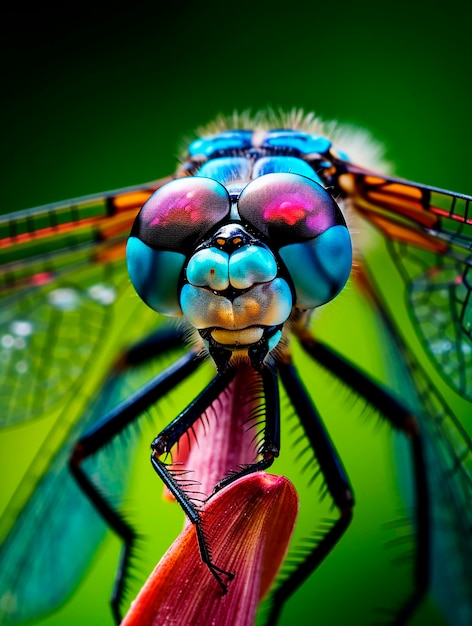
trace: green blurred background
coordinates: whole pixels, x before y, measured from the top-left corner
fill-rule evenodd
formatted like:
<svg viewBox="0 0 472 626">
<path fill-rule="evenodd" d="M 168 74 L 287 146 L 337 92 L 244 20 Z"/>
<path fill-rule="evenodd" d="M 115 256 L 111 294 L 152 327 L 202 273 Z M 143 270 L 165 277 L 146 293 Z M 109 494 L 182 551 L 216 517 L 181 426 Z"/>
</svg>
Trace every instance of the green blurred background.
<svg viewBox="0 0 472 626">
<path fill-rule="evenodd" d="M 463 4 L 362 3 L 246 2 L 235 3 L 207 2 L 199 4 L 136 3 L 105 6 L 80 3 L 62 8 L 5 12 L 2 28 L 2 213 L 86 194 L 141 183 L 173 172 L 182 140 L 218 114 L 247 109 L 303 107 L 324 117 L 365 127 L 386 146 L 388 159 L 394 162 L 399 176 L 472 194 L 468 166 L 472 136 L 470 120 L 470 10 Z M 374 429 L 375 423 L 359 419 L 360 407 L 353 418 L 333 408 L 328 390 L 321 402 L 335 422 L 329 426 L 350 474 L 360 504 L 353 531 L 333 558 L 321 569 L 314 583 L 297 596 L 285 613 L 283 624 L 361 624 L 362 604 L 374 604 L 396 584 L 395 574 L 386 573 L 384 560 L 376 561 L 386 537 L 382 526 L 398 513 L 398 495 L 388 501 L 391 512 L 377 518 L 387 494 L 395 490 L 391 439 L 387 429 Z M 79 589 L 59 613 L 39 623 L 45 625 L 86 624 L 105 626 L 112 623 L 107 604 L 119 543 L 110 535 Z M 359 359 L 365 368 L 378 372 L 379 352 L 371 337 L 369 316 L 351 292 L 343 300 L 348 309 L 333 306 L 323 320 L 323 335 Z M 0 438 L 3 475 L 0 504 L 2 508 L 25 469 L 36 437 L 41 438 L 41 425 L 36 430 L 15 429 Z M 154 432 L 145 433 L 140 465 L 133 469 L 133 494 L 141 495 L 141 507 L 149 506 L 149 489 L 156 489 L 148 458 L 148 444 Z M 415 624 L 441 624 L 426 608 Z M 465 420 L 468 412 L 445 387 L 441 387 Z M 161 525 L 172 514 L 165 508 L 154 519 Z M 294 459 L 288 459 L 275 469 L 289 472 Z M 390 272 L 382 252 L 374 258 Z M 399 306 L 399 318 L 407 324 L 406 312 Z M 420 345 L 411 337 L 415 350 Z"/>
</svg>

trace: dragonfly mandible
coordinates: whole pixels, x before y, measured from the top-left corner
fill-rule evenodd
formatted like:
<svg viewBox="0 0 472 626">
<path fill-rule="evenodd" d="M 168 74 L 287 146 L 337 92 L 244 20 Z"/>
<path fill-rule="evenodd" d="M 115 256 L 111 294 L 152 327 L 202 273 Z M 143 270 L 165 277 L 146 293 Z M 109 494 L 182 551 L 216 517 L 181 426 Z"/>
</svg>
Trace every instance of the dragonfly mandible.
<svg viewBox="0 0 472 626">
<path fill-rule="evenodd" d="M 59 605 L 85 572 L 105 528 L 97 522 L 97 507 L 120 535 L 123 519 L 118 509 L 126 486 L 126 469 L 120 474 L 116 463 L 126 464 L 127 453 L 119 451 L 112 464 L 88 457 L 194 371 L 213 363 L 211 381 L 179 415 L 178 428 L 165 428 L 153 444 L 153 467 L 170 488 L 172 476 L 162 457 L 228 389 L 253 388 L 264 397 L 264 424 L 255 456 L 226 460 L 218 486 L 224 488 L 241 475 L 276 466 L 280 443 L 279 386 L 298 418 L 313 461 L 319 466 L 338 517 L 305 551 L 270 596 L 269 622 L 274 623 L 288 597 L 323 561 L 350 527 L 355 490 L 315 405 L 316 398 L 302 381 L 292 358 L 293 344 L 372 407 L 394 428 L 408 437 L 415 495 L 413 589 L 393 615 L 392 623 L 408 623 L 431 584 L 431 563 L 439 555 L 432 538 L 441 532 L 458 555 L 452 569 L 458 609 L 448 613 L 449 624 L 466 624 L 472 609 L 465 599 L 471 583 L 471 443 L 466 431 L 450 410 L 402 334 L 365 255 L 364 230 L 371 227 L 380 232 L 403 282 L 413 326 L 437 371 L 464 399 L 472 397 L 472 315 L 470 276 L 472 236 L 471 197 L 377 173 L 376 154 L 369 156 L 369 142 L 295 110 L 287 114 L 236 115 L 205 128 L 190 146 L 175 174 L 152 183 L 7 215 L 0 222 L 2 257 L 1 370 L 2 418 L 5 427 L 55 411 L 58 419 L 5 513 L 1 527 L 0 576 L 0 614 L 4 623 L 24 622 Z M 397 388 L 389 388 L 357 366 L 355 355 L 343 355 L 318 338 L 316 312 L 340 293 L 347 281 L 367 302 L 380 329 Z M 119 340 L 107 333 L 116 308 L 126 299 L 127 313 L 120 322 Z M 98 361 L 98 371 L 106 371 L 98 393 L 86 373 Z M 124 258 L 127 241 L 130 278 L 143 301 L 130 297 Z M 133 376 L 136 367 L 148 367 L 148 383 L 142 390 Z M 125 579 L 120 576 L 113 602 L 118 617 Z M 83 495 L 69 472 L 69 458 L 75 449 L 72 471 L 94 504 Z M 155 312 L 175 319 L 177 323 L 156 327 Z M 65 547 L 61 558 L 50 559 L 59 534 Z M 198 506 L 193 504 L 185 511 L 198 528 Z M 218 564 L 209 562 L 217 584 L 223 585 Z M 121 564 L 128 568 L 131 545 L 126 546 Z M 181 504 L 186 503 L 184 487 L 174 493 Z M 214 482 L 201 488 L 210 496 Z"/>
</svg>

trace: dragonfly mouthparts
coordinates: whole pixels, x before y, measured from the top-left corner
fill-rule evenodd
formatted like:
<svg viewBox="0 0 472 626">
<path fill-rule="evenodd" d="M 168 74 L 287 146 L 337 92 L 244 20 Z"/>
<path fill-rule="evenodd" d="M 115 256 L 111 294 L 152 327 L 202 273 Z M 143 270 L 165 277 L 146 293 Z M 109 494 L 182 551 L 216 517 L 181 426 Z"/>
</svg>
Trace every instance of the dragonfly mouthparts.
<svg viewBox="0 0 472 626">
<path fill-rule="evenodd" d="M 204 342 L 219 371 L 224 371 L 228 365 L 234 352 L 241 357 L 246 356 L 255 370 L 260 371 L 268 355 L 280 341 L 282 334 L 282 324 L 268 327 L 255 326 L 237 330 L 230 330 L 219 328 L 209 328 L 198 331 Z"/>
</svg>

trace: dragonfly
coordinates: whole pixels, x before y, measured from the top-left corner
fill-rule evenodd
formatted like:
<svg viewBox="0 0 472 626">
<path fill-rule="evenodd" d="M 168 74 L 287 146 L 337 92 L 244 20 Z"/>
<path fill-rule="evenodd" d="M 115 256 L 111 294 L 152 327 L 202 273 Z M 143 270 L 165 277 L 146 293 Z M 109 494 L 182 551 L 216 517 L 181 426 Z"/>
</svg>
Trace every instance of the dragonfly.
<svg viewBox="0 0 472 626">
<path fill-rule="evenodd" d="M 286 602 L 349 533 L 356 493 L 317 407 L 315 394 L 295 365 L 296 350 L 305 355 L 304 368 L 321 367 L 405 437 L 412 478 L 412 582 L 406 598 L 392 613 L 389 623 L 407 624 L 432 586 L 454 593 L 440 605 L 450 625 L 470 624 L 472 609 L 467 596 L 472 584 L 471 440 L 403 332 L 368 254 L 372 230 L 384 243 L 400 279 L 412 325 L 435 373 L 466 402 L 472 398 L 472 308 L 471 299 L 472 197 L 382 174 L 376 145 L 361 134 L 319 121 L 312 113 L 237 114 L 204 128 L 189 146 L 174 174 L 146 184 L 9 214 L 0 219 L 1 278 L 0 388 L 4 429 L 51 414 L 52 426 L 5 512 L 0 525 L 0 622 L 23 623 L 55 609 L 69 596 L 87 570 L 106 529 L 102 515 L 119 535 L 125 519 L 120 512 L 128 482 L 128 459 L 140 434 L 128 426 L 187 380 L 205 370 L 207 378 L 171 425 L 165 426 L 153 442 L 152 465 L 165 484 L 172 489 L 172 473 L 164 458 L 174 444 L 185 438 L 203 414 L 237 383 L 251 383 L 263 399 L 263 423 L 254 460 L 226 469 L 217 488 L 224 488 L 240 476 L 275 466 L 284 443 L 280 438 L 280 392 L 301 428 L 310 480 L 319 474 L 338 517 L 304 547 L 278 581 L 270 597 L 267 623 L 276 623 Z M 343 299 L 346 284 L 358 293 L 370 309 L 387 360 L 389 387 L 356 363 L 356 355 L 344 355 L 319 337 L 318 312 Z M 126 581 L 123 574 L 118 577 L 112 605 L 118 621 Z M 128 572 L 133 547 L 124 541 L 120 572 Z M 210 560 L 208 566 L 222 588 L 224 569 Z M 187 502 L 184 485 L 172 491 L 180 504 Z M 198 504 L 185 509 L 198 528 Z M 111 439 L 115 450 L 112 464 L 107 457 Z M 449 584 L 440 576 L 447 568 Z"/>
</svg>

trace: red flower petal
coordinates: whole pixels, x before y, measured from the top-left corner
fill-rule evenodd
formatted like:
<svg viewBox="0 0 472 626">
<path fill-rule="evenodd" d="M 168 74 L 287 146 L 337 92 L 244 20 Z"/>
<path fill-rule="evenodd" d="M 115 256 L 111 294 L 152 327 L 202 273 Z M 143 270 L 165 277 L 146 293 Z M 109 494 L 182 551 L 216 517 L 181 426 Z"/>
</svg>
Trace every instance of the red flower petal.
<svg viewBox="0 0 472 626">
<path fill-rule="evenodd" d="M 201 513 L 214 564 L 236 575 L 228 584 L 228 591 L 225 595 L 205 564 L 201 560 L 194 525 L 188 525 L 163 557 L 150 576 L 122 622 L 122 626 L 160 626 L 181 625 L 204 626 L 213 625 L 253 626 L 259 602 L 269 589 L 285 557 L 298 513 L 298 497 L 294 487 L 287 478 L 259 472 L 242 478 L 231 484 L 209 500 Z"/>
</svg>

